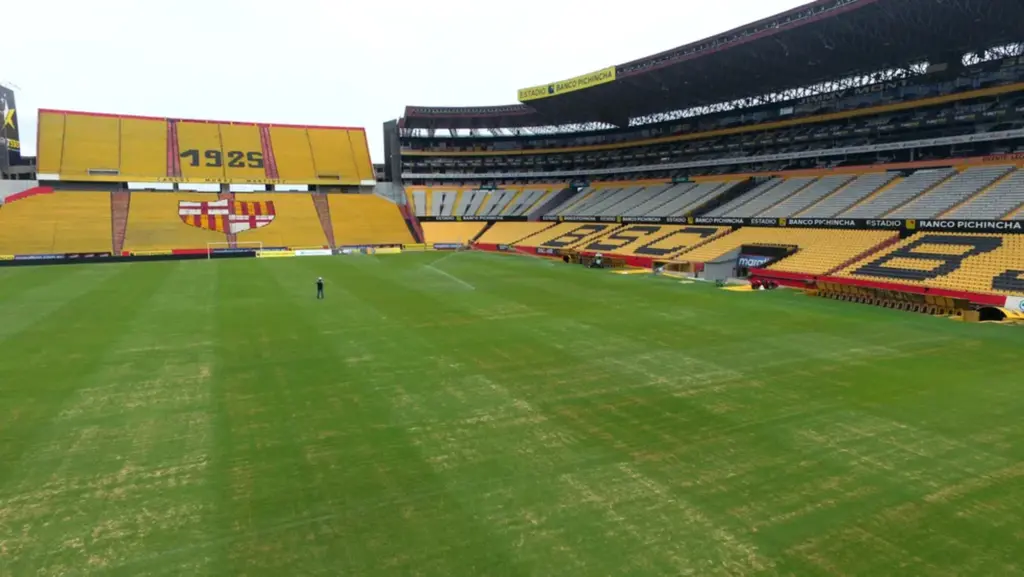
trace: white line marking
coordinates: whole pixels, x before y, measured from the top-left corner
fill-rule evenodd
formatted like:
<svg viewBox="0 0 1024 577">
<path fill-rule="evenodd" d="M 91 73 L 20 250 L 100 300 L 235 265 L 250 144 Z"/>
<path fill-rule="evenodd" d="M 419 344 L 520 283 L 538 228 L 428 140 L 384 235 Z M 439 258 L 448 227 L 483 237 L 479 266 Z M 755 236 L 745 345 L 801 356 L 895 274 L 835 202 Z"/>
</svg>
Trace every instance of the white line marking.
<svg viewBox="0 0 1024 577">
<path fill-rule="evenodd" d="M 467 282 L 454 276 L 449 273 L 435 267 L 431 264 L 423 265 L 423 266 L 438 273 L 471 290 L 475 290 L 475 286 L 474 286 Z"/>
</svg>

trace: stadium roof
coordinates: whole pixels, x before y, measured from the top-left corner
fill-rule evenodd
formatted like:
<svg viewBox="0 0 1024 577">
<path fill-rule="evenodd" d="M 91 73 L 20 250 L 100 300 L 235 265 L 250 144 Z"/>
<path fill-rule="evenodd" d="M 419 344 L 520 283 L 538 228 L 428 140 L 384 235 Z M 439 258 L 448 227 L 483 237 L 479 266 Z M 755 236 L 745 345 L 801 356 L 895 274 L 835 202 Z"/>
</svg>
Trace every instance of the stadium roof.
<svg viewBox="0 0 1024 577">
<path fill-rule="evenodd" d="M 993 47 L 1021 42 L 1020 22 L 1024 22 L 1024 5 L 1018 0 L 818 0 L 794 9 L 682 47 L 616 66 L 613 81 L 583 89 L 532 100 L 527 104 L 469 107 L 406 107 L 401 128 L 444 129 L 484 129 L 589 124 L 628 126 L 630 119 L 780 93 L 799 87 L 812 87 L 842 78 L 870 76 L 924 62 L 958 64 L 966 53 L 979 53 Z"/>
</svg>

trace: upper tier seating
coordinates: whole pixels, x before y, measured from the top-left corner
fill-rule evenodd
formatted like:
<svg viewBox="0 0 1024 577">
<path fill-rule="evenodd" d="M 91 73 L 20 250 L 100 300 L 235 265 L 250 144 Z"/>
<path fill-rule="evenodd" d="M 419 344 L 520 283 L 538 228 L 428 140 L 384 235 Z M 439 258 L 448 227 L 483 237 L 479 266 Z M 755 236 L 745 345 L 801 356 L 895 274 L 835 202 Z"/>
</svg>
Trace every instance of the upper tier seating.
<svg viewBox="0 0 1024 577">
<path fill-rule="evenodd" d="M 711 262 L 745 245 L 799 246 L 795 254 L 772 265 L 771 269 L 820 275 L 824 274 L 865 253 L 896 234 L 891 231 L 873 231 L 744 227 L 693 250 L 678 255 L 676 259 L 692 262 Z"/>
<path fill-rule="evenodd" d="M 0 255 L 81 253 L 92 252 L 112 252 L 111 195 L 107 192 L 65 192 L 35 195 L 0 206 Z"/>
<path fill-rule="evenodd" d="M 862 174 L 845 187 L 830 196 L 826 197 L 816 204 L 810 206 L 801 213 L 794 215 L 803 218 L 831 218 L 853 206 L 890 183 L 898 177 L 898 173 L 891 172 Z"/>
<path fill-rule="evenodd" d="M 919 170 L 888 189 L 882 190 L 876 195 L 838 215 L 845 218 L 880 218 L 951 177 L 956 174 L 956 170 L 951 168 Z"/>
<path fill-rule="evenodd" d="M 743 205 L 765 194 L 777 186 L 781 185 L 785 181 L 781 178 L 777 177 L 772 177 L 759 184 L 754 188 L 742 195 L 722 205 L 707 213 L 707 216 L 714 217 L 723 217 L 736 210 Z"/>
<path fill-rule="evenodd" d="M 976 293 L 1024 295 L 1024 235 L 1007 235 L 971 233 L 922 232 L 907 238 L 879 253 L 873 254 L 840 271 L 837 276 L 873 281 L 913 285 Z"/>
<path fill-rule="evenodd" d="M 364 131 L 360 129 L 273 126 L 226 122 L 173 120 L 44 110 L 40 112 L 38 173 L 59 175 L 62 180 L 102 180 L 114 182 L 151 182 L 168 178 L 182 178 L 199 181 L 244 183 L 272 178 L 288 183 L 315 183 L 335 185 L 356 185 L 374 178 Z M 180 175 L 173 173 L 176 162 L 180 167 Z"/>
<path fill-rule="evenodd" d="M 1003 179 L 949 213 L 943 218 L 970 220 L 995 220 L 1003 218 L 1024 204 L 1024 170 L 1017 169 Z"/>
<path fill-rule="evenodd" d="M 390 201 L 372 194 L 329 194 L 328 197 L 335 242 L 337 246 L 351 246 L 373 244 L 412 244 L 414 240 L 407 224 L 401 214 L 397 205 Z"/>
<path fill-rule="evenodd" d="M 438 243 L 451 243 L 464 244 L 468 243 L 481 232 L 487 223 L 483 222 L 422 222 L 421 225 L 425 238 L 425 242 L 429 244 Z"/>
<path fill-rule="evenodd" d="M 1014 169 L 1010 166 L 981 166 L 969 168 L 959 173 L 923 195 L 917 198 L 900 208 L 884 215 L 891 218 L 905 218 L 926 219 L 937 218 L 953 207 L 988 187 Z"/>
<path fill-rule="evenodd" d="M 829 195 L 833 193 L 853 180 L 854 175 L 846 174 L 839 174 L 822 177 L 803 189 L 774 206 L 754 216 L 763 217 L 789 217 L 796 214 Z"/>
<path fill-rule="evenodd" d="M 678 186 L 681 193 L 662 204 L 649 210 L 644 216 L 668 217 L 673 216 L 684 216 L 716 198 L 724 194 L 742 181 L 735 180 L 733 181 L 704 181 L 696 184 L 688 183 Z"/>
<path fill-rule="evenodd" d="M 763 211 L 788 198 L 798 192 L 803 190 L 816 180 L 814 177 L 791 177 L 757 197 L 751 198 L 749 202 L 742 204 L 723 216 L 730 217 L 740 217 L 747 218 L 756 216 Z"/>
</svg>

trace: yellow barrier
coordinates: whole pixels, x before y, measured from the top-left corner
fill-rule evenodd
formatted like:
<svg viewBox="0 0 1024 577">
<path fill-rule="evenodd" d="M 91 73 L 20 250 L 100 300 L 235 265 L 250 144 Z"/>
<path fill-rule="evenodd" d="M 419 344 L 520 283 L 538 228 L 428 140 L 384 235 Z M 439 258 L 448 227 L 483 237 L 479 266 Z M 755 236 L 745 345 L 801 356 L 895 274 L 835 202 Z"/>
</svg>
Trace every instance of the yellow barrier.
<svg viewBox="0 0 1024 577">
<path fill-rule="evenodd" d="M 398 247 L 381 247 L 370 249 L 370 254 L 400 254 L 402 251 L 402 249 Z"/>
<path fill-rule="evenodd" d="M 294 251 L 257 251 L 257 258 L 275 258 L 292 257 L 296 256 Z"/>
</svg>

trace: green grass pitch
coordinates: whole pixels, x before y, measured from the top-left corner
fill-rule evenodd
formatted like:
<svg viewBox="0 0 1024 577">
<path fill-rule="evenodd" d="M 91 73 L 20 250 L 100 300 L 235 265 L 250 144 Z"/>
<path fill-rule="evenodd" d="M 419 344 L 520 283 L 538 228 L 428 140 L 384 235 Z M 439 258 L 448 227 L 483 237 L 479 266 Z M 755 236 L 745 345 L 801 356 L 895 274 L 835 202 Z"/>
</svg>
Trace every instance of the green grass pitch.
<svg viewBox="0 0 1024 577">
<path fill-rule="evenodd" d="M 696 576 L 992 576 L 1024 573 L 1024 333 L 1011 327 L 975 325 L 807 297 L 790 291 L 735 293 L 663 278 L 618 275 L 527 258 L 475 253 L 398 255 L 62 266 L 0 269 L 0 576 L 112 575 L 559 576 L 691 575 Z M 326 277 L 327 300 L 315 301 L 315 277 Z"/>
</svg>

